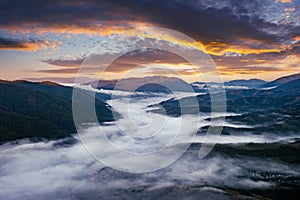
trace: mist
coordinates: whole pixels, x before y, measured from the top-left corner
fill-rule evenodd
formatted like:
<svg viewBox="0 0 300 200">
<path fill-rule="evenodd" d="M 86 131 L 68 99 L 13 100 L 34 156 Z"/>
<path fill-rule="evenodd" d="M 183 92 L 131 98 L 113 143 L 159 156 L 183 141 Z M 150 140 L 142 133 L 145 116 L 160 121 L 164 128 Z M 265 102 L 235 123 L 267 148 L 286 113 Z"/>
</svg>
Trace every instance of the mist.
<svg viewBox="0 0 300 200">
<path fill-rule="evenodd" d="M 33 142 L 29 140 L 20 140 L 16 142 L 7 143 L 0 146 L 0 199 L 14 200 L 19 199 L 79 199 L 93 195 L 102 199 L 131 199 L 129 193 L 138 188 L 143 188 L 141 194 L 148 195 L 161 194 L 161 189 L 176 187 L 179 192 L 185 188 L 196 185 L 202 189 L 198 190 L 212 199 L 217 197 L 213 195 L 223 195 L 224 191 L 219 187 L 242 188 L 269 188 L 273 186 L 271 182 L 252 180 L 249 170 L 276 172 L 287 172 L 296 176 L 300 175 L 298 166 L 277 162 L 270 162 L 261 158 L 250 159 L 246 156 L 242 157 L 232 157 L 219 153 L 214 156 L 208 156 L 203 159 L 199 159 L 198 154 L 199 149 L 189 147 L 190 143 L 203 143 L 203 137 L 195 134 L 194 130 L 209 125 L 214 125 L 207 118 L 214 117 L 238 115 L 234 113 L 222 113 L 211 115 L 187 115 L 178 118 L 149 112 L 148 105 L 154 104 L 173 97 L 172 95 L 157 94 L 142 98 L 129 99 L 133 94 L 119 92 L 117 96 L 108 102 L 123 117 L 117 121 L 99 126 L 95 125 L 86 126 L 79 131 L 79 137 L 76 133 L 71 137 L 54 141 L 45 141 Z M 111 158 L 118 164 L 130 162 L 140 168 L 152 166 L 158 164 L 145 160 L 137 160 L 133 157 L 124 158 L 120 152 L 110 148 L 101 140 L 105 137 L 109 138 L 114 145 L 123 151 L 139 154 L 146 153 L 158 152 L 165 148 L 176 148 L 183 144 L 188 144 L 188 148 L 184 154 L 163 168 L 152 172 L 136 174 L 119 171 L 107 166 L 98 159 L 96 159 L 98 155 Z M 211 136 L 207 141 L 220 144 L 243 143 L 261 143 L 292 139 L 293 136 L 283 138 L 248 135 L 241 136 L 229 135 Z M 251 128 L 251 126 L 226 122 L 225 126 L 235 128 Z M 168 161 L 170 155 L 167 153 L 160 156 Z M 117 193 L 117 197 L 111 197 L 113 193 Z M 181 97 L 189 94 L 177 94 Z M 172 142 L 171 147 L 167 146 Z M 177 137 L 175 141 L 171 140 Z"/>
</svg>

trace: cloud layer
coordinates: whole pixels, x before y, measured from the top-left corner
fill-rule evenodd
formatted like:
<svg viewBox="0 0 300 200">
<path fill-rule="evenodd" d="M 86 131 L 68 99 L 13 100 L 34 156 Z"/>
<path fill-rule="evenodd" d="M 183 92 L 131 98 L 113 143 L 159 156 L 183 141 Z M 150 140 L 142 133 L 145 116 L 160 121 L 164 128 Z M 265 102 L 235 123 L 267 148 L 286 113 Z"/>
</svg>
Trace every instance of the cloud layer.
<svg viewBox="0 0 300 200">
<path fill-rule="evenodd" d="M 210 1 L 175 1 L 169 0 L 165 1 L 153 0 L 155 1 L 141 0 L 127 1 L 127 0 L 75 1 L 66 0 L 60 1 L 56 0 L 52 1 L 32 1 L 30 3 L 19 0 L 9 1 L 1 1 L 0 16 L 3 20 L 0 27 L 3 31 L 7 31 L 12 33 L 33 32 L 40 34 L 51 32 L 56 33 L 93 34 L 108 35 L 122 31 L 131 28 L 146 25 L 155 26 L 159 26 L 176 30 L 186 34 L 203 43 L 209 52 L 220 53 L 227 49 L 237 50 L 241 47 L 244 52 L 260 52 L 261 50 L 275 52 L 284 47 L 287 40 L 293 40 L 294 37 L 299 36 L 300 30 L 297 20 L 293 17 L 299 10 L 297 9 L 298 3 L 289 1 L 287 5 L 277 1 L 277 9 L 267 6 L 275 2 L 273 0 L 263 1 L 259 0 L 251 1 L 244 1 L 228 0 L 217 3 Z M 271 14 L 275 11 L 289 13 L 291 23 L 284 23 L 284 19 L 276 18 Z"/>
<path fill-rule="evenodd" d="M 300 174 L 297 166 L 290 166 L 284 163 L 271 162 L 267 160 L 257 159 L 239 156 L 235 157 L 229 157 L 222 154 L 218 154 L 199 160 L 198 155 L 199 148 L 191 148 L 178 160 L 166 168 L 154 172 L 142 174 L 133 174 L 117 171 L 106 167 L 89 154 L 76 135 L 75 139 L 67 138 L 57 141 L 39 142 L 34 143 L 27 140 L 20 141 L 16 144 L 4 144 L 0 146 L 0 198 L 9 200 L 26 199 L 78 199 L 90 197 L 104 199 L 111 199 L 112 194 L 116 194 L 116 199 L 131 199 L 137 195 L 152 197 L 161 190 L 166 191 L 170 188 L 175 188 L 179 195 L 188 196 L 189 187 L 197 185 L 200 192 L 198 195 L 224 194 L 222 187 L 237 189 L 244 188 L 244 189 L 255 188 L 260 189 L 273 187 L 271 183 L 263 181 L 256 181 L 252 180 L 247 170 L 272 173 L 281 172 L 288 172 L 296 176 Z M 127 150 L 152 151 L 160 147 L 161 143 L 173 135 L 171 125 L 160 141 L 153 140 L 146 145 L 132 139 L 131 135 L 121 135 L 119 127 L 132 131 L 132 126 L 127 126 L 129 119 L 125 114 L 125 119 L 119 123 L 120 127 L 111 124 L 104 127 L 114 143 Z M 148 116 L 144 112 L 144 107 L 149 102 L 154 103 L 170 96 L 161 95 L 153 96 L 149 95 L 148 100 L 138 98 L 132 99 L 131 108 L 132 120 L 141 127 L 149 122 Z M 238 142 L 254 142 L 263 143 L 267 140 L 260 136 L 255 139 L 253 135 L 244 137 L 229 136 L 224 138 L 222 143 Z M 114 104 L 119 104 L 118 111 L 123 112 L 127 110 L 122 103 L 133 95 L 129 93 L 115 91 L 117 95 Z M 89 127 L 84 130 L 88 139 L 89 145 L 97 145 L 95 140 L 99 139 L 99 133 L 95 127 Z M 104 146 L 98 145 L 98 151 L 112 157 L 116 158 L 117 154 Z M 156 127 L 143 128 L 144 132 L 130 132 L 132 134 L 150 134 Z M 166 118 L 172 126 L 178 124 L 178 119 Z M 144 167 L 150 164 L 149 160 L 140 160 L 140 167 Z M 157 116 L 155 124 L 162 120 L 165 116 Z M 170 197 L 171 193 L 164 194 L 164 198 Z M 203 121 L 201 126 L 206 126 L 208 122 Z M 180 93 L 181 97 L 191 94 Z M 241 127 L 230 124 L 225 125 L 233 127 Z M 196 125 L 192 119 L 190 126 Z M 189 138 L 181 138 L 186 142 Z M 182 199 L 181 196 L 176 196 L 177 199 Z M 138 163 L 137 159 L 131 162 Z M 202 191 L 212 191 L 208 193 Z"/>
<path fill-rule="evenodd" d="M 230 76 L 237 74 L 248 76 L 255 74 L 259 75 L 268 74 L 290 74 L 299 70 L 299 44 L 300 26 L 299 11 L 300 3 L 296 0 L 226 0 L 222 1 L 206 0 L 193 0 L 189 1 L 177 0 L 168 0 L 164 1 L 156 0 L 86 0 L 64 0 L 42 1 L 34 0 L 30 2 L 25 2 L 21 0 L 1 0 L 0 5 L 0 50 L 35 51 L 61 47 L 63 48 L 58 54 L 47 57 L 39 58 L 37 60 L 55 67 L 53 68 L 37 70 L 40 75 L 48 74 L 52 76 L 70 76 L 74 77 L 80 64 L 89 50 L 85 38 L 91 37 L 93 41 L 92 46 L 112 35 L 134 28 L 154 26 L 172 29 L 188 35 L 197 41 L 193 44 L 186 42 L 185 46 L 196 46 L 212 56 L 222 74 Z M 132 57 L 111 67 L 113 73 L 122 73 L 131 67 L 151 62 L 148 58 L 142 61 L 137 57 Z M 177 58 L 164 54 L 164 63 L 173 64 L 182 64 Z M 190 75 L 195 75 L 184 68 L 181 72 Z M 154 64 L 162 63 L 163 59 L 159 58 Z M 73 53 L 75 49 L 80 53 Z M 175 42 L 169 38 L 170 42 Z M 161 73 L 166 73 L 162 69 Z"/>
</svg>

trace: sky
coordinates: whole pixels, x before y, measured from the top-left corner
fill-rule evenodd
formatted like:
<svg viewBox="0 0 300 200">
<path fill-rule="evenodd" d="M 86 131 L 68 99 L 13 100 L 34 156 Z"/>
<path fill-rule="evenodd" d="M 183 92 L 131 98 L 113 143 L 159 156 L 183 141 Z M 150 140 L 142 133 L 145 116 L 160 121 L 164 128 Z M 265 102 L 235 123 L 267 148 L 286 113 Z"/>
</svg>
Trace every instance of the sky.
<svg viewBox="0 0 300 200">
<path fill-rule="evenodd" d="M 29 1 L 19 0 L 0 0 L 0 64 L 1 70 L 0 79 L 11 80 L 19 79 L 38 80 L 52 80 L 60 82 L 72 82 L 81 64 L 93 50 L 97 46 L 108 41 L 112 37 L 134 28 L 159 27 L 174 30 L 191 37 L 195 42 L 179 42 L 182 46 L 197 48 L 209 55 L 214 62 L 223 80 L 260 78 L 266 80 L 272 80 L 281 76 L 299 73 L 300 65 L 300 0 L 176 0 L 85 0 L 56 0 L 46 1 L 33 0 Z M 172 53 L 158 50 L 149 51 L 138 51 L 133 54 L 127 53 L 113 63 L 106 79 L 112 79 L 121 77 L 133 68 L 160 68 L 161 72 L 167 75 L 172 75 L 165 71 L 161 71 L 163 67 L 180 69 L 180 73 L 184 74 L 189 82 L 200 80 L 198 76 L 190 71 L 187 61 Z M 86 81 L 98 78 L 99 70 L 96 65 L 88 68 L 89 72 L 84 74 L 81 78 Z M 112 52 L 102 52 L 102 54 L 114 54 L 114 49 L 119 49 L 122 43 L 112 47 Z M 173 38 L 166 37 L 166 41 L 170 43 L 179 43 Z M 147 72 L 147 75 L 156 75 L 160 73 Z"/>
</svg>

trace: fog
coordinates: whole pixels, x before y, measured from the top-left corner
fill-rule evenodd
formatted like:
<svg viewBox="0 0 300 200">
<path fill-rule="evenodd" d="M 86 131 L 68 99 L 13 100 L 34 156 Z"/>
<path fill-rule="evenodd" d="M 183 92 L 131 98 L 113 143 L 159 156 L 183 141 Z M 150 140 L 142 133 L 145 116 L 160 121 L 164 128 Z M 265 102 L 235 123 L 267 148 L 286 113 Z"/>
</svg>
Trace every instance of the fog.
<svg viewBox="0 0 300 200">
<path fill-rule="evenodd" d="M 124 190 L 124 194 L 121 191 L 120 196 L 125 194 L 127 190 L 142 187 L 148 188 L 144 192 L 152 192 L 161 188 L 174 187 L 185 187 L 191 185 L 196 185 L 204 187 L 220 187 L 224 186 L 234 188 L 269 188 L 273 184 L 262 181 L 254 181 L 248 177 L 247 169 L 263 171 L 288 172 L 296 175 L 300 175 L 299 170 L 295 167 L 280 163 L 272 163 L 267 160 L 240 158 L 230 158 L 219 155 L 200 160 L 197 156 L 197 152 L 191 150 L 173 164 L 161 170 L 155 172 L 143 174 L 133 174 L 117 171 L 104 166 L 89 155 L 80 143 L 68 147 L 56 145 L 64 140 L 53 142 L 44 142 L 32 143 L 23 140 L 23 144 L 8 144 L 1 146 L 0 191 L 0 199 L 75 199 L 82 194 L 93 192 L 108 195 L 106 199 L 110 199 L 110 192 L 116 190 Z M 122 196 L 117 199 L 123 199 Z"/>
<path fill-rule="evenodd" d="M 93 156 L 102 155 L 113 159 L 117 164 L 131 162 L 141 168 L 156 165 L 148 160 L 133 160 L 137 157 L 124 157 L 113 149 L 108 148 L 107 144 L 101 142 L 101 138 L 108 137 L 113 144 L 123 151 L 137 153 L 135 154 L 158 152 L 167 146 L 172 142 L 172 148 L 176 148 L 182 144 L 203 143 L 203 136 L 195 136 L 193 130 L 212 124 L 205 119 L 212 117 L 218 117 L 228 115 L 237 115 L 233 113 L 222 113 L 211 115 L 188 115 L 177 118 L 148 112 L 150 108 L 146 106 L 171 98 L 172 95 L 157 94 L 144 98 L 129 99 L 132 94 L 119 92 L 118 97 L 108 101 L 122 117 L 118 121 L 101 126 L 102 131 L 99 135 L 99 127 L 92 125 L 80 130 L 80 138 L 76 134 L 72 137 L 54 141 L 48 141 L 32 142 L 28 140 L 21 140 L 17 142 L 7 143 L 0 146 L 0 199 L 23 199 L 27 200 L 42 199 L 79 199 L 94 195 L 106 199 L 129 199 L 127 190 L 131 191 L 135 188 L 143 188 L 145 195 L 155 194 L 155 191 L 159 191 L 163 188 L 178 187 L 178 192 L 188 186 L 198 185 L 204 194 L 223 193 L 222 189 L 217 188 L 224 186 L 232 188 L 267 188 L 272 187 L 272 183 L 261 181 L 254 181 L 249 175 L 249 169 L 254 170 L 279 172 L 283 171 L 296 175 L 300 175 L 299 171 L 296 166 L 259 159 L 249 159 L 245 157 L 230 157 L 220 154 L 199 159 L 198 150 L 190 148 L 185 154 L 165 168 L 149 173 L 135 174 L 118 171 L 106 166 L 92 156 L 87 147 L 92 147 Z M 226 135 L 220 137 L 212 136 L 206 141 L 221 143 L 246 143 L 250 142 L 261 143 L 292 139 L 292 136 L 284 138 L 247 135 L 242 136 Z M 236 128 L 242 127 L 251 129 L 251 126 L 244 124 L 235 124 L 226 122 L 225 126 Z M 170 155 L 167 153 L 160 156 L 168 161 Z M 112 193 L 117 191 L 117 197 L 111 197 Z M 178 135 L 178 129 L 185 133 Z M 180 97 L 188 95 L 180 93 Z M 171 138 L 178 137 L 174 142 Z M 84 144 L 80 141 L 84 137 Z"/>
</svg>

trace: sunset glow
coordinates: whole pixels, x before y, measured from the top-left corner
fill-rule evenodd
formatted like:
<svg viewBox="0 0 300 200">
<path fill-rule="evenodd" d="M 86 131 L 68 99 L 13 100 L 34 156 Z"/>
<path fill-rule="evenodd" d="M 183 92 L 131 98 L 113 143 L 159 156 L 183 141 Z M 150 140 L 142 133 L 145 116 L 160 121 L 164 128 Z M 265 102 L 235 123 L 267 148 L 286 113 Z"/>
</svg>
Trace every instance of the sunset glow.
<svg viewBox="0 0 300 200">
<path fill-rule="evenodd" d="M 164 40 L 176 44 L 201 50 L 210 55 L 214 61 L 224 80 L 230 80 L 238 77 L 247 79 L 255 77 L 268 80 L 272 80 L 278 77 L 299 72 L 300 57 L 299 52 L 300 46 L 299 1 L 285 0 L 273 0 L 248 2 L 240 1 L 233 2 L 224 0 L 221 5 L 213 1 L 186 2 L 182 1 L 171 2 L 151 1 L 71 1 L 67 0 L 46 2 L 42 1 L 32 2 L 3 0 L 0 4 L 0 55 L 2 72 L 0 78 L 9 80 L 20 79 L 32 79 L 47 80 L 55 78 L 73 78 L 86 55 L 101 42 L 107 40 L 109 36 L 120 34 L 133 28 L 158 27 L 171 29 L 182 33 L 194 39 L 195 42 L 181 40 L 165 34 Z M 149 60 L 145 59 L 142 63 L 132 58 L 129 62 L 150 66 L 160 65 L 171 66 L 177 69 L 182 67 L 181 72 L 191 81 L 197 80 L 196 74 L 185 67 L 187 63 L 178 61 L 174 62 L 174 58 L 166 56 L 162 58 L 154 58 Z M 118 63 L 111 74 L 110 78 L 119 77 L 124 73 L 124 63 Z M 99 73 L 96 69 L 92 69 L 88 78 L 95 79 Z M 154 35 L 139 35 L 143 37 L 156 40 Z"/>
</svg>

